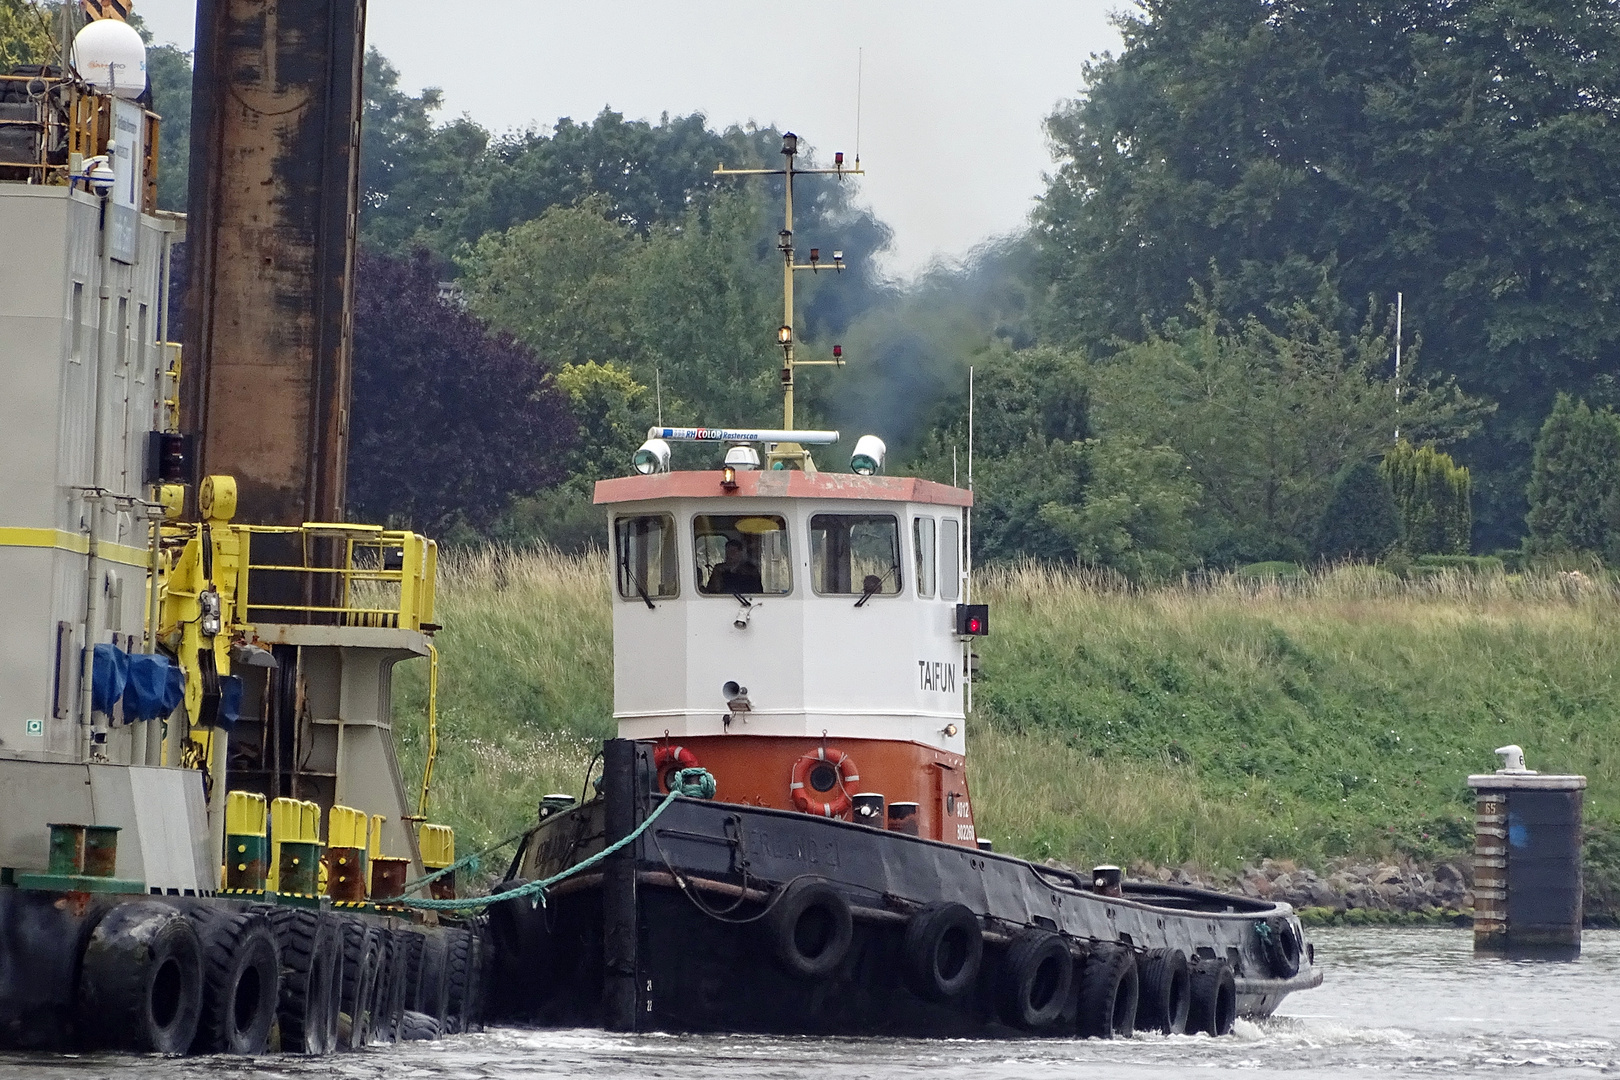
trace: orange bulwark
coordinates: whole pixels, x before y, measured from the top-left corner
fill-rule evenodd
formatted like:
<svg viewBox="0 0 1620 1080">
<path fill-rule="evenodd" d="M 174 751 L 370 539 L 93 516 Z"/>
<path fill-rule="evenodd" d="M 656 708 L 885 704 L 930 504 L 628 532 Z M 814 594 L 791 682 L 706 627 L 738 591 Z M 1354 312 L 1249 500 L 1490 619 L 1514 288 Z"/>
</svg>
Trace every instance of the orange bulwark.
<svg viewBox="0 0 1620 1080">
<path fill-rule="evenodd" d="M 680 745 L 717 779 L 717 801 L 799 812 L 792 786 L 800 761 L 825 749 L 831 766 L 835 749 L 856 767 L 846 770 L 859 776 L 858 790 L 843 790 L 848 798 L 870 792 L 882 794 L 888 804 L 917 803 L 918 836 L 968 847 L 977 846 L 964 758 L 917 743 L 886 740 L 842 739 L 835 741 L 796 737 L 724 735 L 684 738 Z M 849 820 L 849 799 L 835 801 L 833 816 Z M 843 785 L 843 774 L 825 794 L 832 803 Z"/>
</svg>

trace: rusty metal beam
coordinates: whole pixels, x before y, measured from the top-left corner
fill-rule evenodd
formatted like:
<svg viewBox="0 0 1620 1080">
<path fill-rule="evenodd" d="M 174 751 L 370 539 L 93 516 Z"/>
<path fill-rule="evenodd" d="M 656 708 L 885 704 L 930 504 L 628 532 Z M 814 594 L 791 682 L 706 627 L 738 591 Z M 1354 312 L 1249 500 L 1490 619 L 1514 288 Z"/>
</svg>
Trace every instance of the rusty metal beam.
<svg viewBox="0 0 1620 1080">
<path fill-rule="evenodd" d="M 187 254 L 189 265 L 181 422 L 197 436 L 198 476 L 214 473 L 236 476 L 239 494 L 237 521 L 282 525 L 343 519 L 349 399 L 354 253 L 357 221 L 364 0 L 198 0 L 195 46 Z"/>
</svg>

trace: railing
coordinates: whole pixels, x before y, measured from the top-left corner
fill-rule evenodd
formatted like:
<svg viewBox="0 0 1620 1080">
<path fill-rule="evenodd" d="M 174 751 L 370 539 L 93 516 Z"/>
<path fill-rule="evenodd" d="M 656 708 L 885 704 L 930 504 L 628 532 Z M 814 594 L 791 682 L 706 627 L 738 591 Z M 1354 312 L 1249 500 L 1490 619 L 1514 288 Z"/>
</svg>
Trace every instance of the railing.
<svg viewBox="0 0 1620 1080">
<path fill-rule="evenodd" d="M 417 534 L 370 525 L 307 523 L 299 527 L 235 526 L 243 536 L 246 585 L 236 607 L 246 622 L 294 622 L 361 627 L 433 630 L 437 543 Z M 262 562 L 256 551 L 267 552 Z"/>
<path fill-rule="evenodd" d="M 0 74 L 0 181 L 62 186 L 69 184 L 74 164 L 105 152 L 112 130 L 112 97 L 96 93 L 75 80 L 47 74 Z M 155 214 L 159 115 L 144 111 L 144 189 L 141 196 L 141 212 Z"/>
</svg>

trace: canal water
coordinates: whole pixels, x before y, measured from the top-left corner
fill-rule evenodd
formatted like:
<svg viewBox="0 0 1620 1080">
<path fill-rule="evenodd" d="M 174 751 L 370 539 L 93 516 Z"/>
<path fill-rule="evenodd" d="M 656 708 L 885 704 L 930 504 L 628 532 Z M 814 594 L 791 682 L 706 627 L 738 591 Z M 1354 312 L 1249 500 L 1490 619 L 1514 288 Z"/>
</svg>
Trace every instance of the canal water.
<svg viewBox="0 0 1620 1080">
<path fill-rule="evenodd" d="M 645 1035 L 629 1037 L 584 1030 L 530 1031 L 508 1029 L 321 1059 L 166 1059 L 93 1055 L 79 1057 L 0 1055 L 0 1077 L 34 1080 L 232 1080 L 333 1077 L 349 1080 L 533 1080 L 569 1077 L 808 1080 L 866 1077 L 939 1080 L 1038 1080 L 1063 1077 L 1207 1077 L 1213 1071 L 1311 1078 L 1472 1074 L 1495 1076 L 1620 1075 L 1620 931 L 1586 933 L 1583 958 L 1567 964 L 1474 959 L 1470 931 L 1445 929 L 1379 930 L 1319 930 L 1312 935 L 1327 976 L 1322 988 L 1288 998 L 1277 1016 L 1258 1025 L 1241 1021 L 1233 1038 L 1143 1036 L 1114 1042 L 1070 1040 L 938 1041 Z"/>
</svg>

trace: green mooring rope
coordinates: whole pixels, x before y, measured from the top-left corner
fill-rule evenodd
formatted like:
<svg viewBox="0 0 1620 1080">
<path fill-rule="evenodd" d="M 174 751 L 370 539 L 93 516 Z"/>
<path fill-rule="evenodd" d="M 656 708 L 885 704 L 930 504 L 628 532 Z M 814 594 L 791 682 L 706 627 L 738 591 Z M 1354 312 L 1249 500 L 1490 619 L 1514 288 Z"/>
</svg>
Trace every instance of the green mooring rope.
<svg viewBox="0 0 1620 1080">
<path fill-rule="evenodd" d="M 626 836 L 601 851 L 558 873 L 542 880 L 528 882 L 514 889 L 492 896 L 451 899 L 402 899 L 392 902 L 422 910 L 457 911 L 479 910 L 494 903 L 536 896 L 534 904 L 544 904 L 545 889 L 604 860 L 636 840 L 672 803 L 676 796 L 712 800 L 716 791 L 716 782 L 707 770 L 700 767 L 684 769 L 673 776 L 670 791 L 639 826 Z"/>
</svg>

